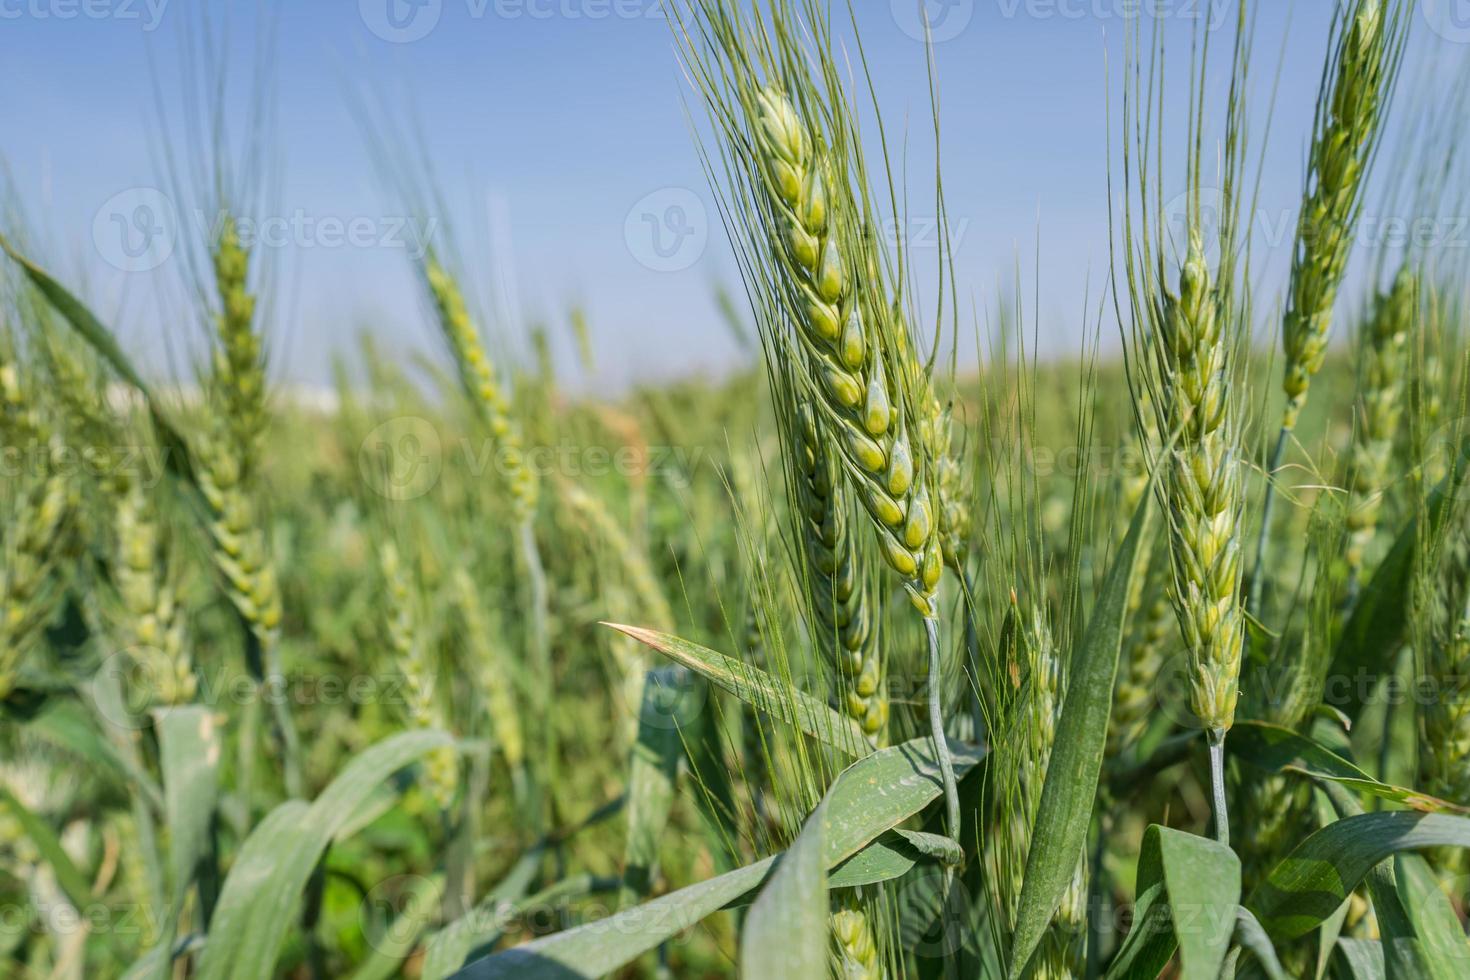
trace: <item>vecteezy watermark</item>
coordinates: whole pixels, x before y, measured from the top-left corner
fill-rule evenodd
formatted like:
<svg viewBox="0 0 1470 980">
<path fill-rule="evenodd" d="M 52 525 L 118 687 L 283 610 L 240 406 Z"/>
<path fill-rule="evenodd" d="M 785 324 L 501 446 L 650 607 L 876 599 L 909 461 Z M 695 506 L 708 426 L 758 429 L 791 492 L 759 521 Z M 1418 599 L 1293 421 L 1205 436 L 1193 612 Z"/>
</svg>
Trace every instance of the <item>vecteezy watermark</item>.
<svg viewBox="0 0 1470 980">
<path fill-rule="evenodd" d="M 423 496 L 433 490 L 441 478 L 446 460 L 452 458 L 460 472 L 476 481 L 492 474 L 504 478 L 526 469 L 540 478 L 593 479 L 615 476 L 625 479 L 656 477 L 675 487 L 687 487 L 695 470 L 707 460 L 704 446 L 609 445 L 560 443 L 515 447 L 493 438 L 459 438 L 446 440 L 431 421 L 417 416 L 399 416 L 377 425 L 364 439 L 358 451 L 359 474 L 372 491 L 391 501 L 404 501 Z"/>
<path fill-rule="evenodd" d="M 173 254 L 178 228 L 177 214 L 171 200 L 155 187 L 135 187 L 119 192 L 103 203 L 94 216 L 92 231 L 93 243 L 104 260 L 123 272 L 146 272 L 158 268 Z"/>
<path fill-rule="evenodd" d="M 524 19 L 541 20 L 604 20 L 608 19 L 635 20 L 642 19 L 665 20 L 663 0 L 466 0 L 473 17 L 475 8 L 483 9 L 488 3 L 497 18 L 511 20 Z"/>
<path fill-rule="evenodd" d="M 364 481 L 374 492 L 388 500 L 399 501 L 414 499 L 430 492 L 437 484 L 443 467 L 443 449 L 437 428 L 427 420 L 414 416 L 399 416 L 374 427 L 359 447 L 358 460 L 359 471 Z"/>
<path fill-rule="evenodd" d="M 158 29 L 170 0 L 0 0 L 0 20 L 72 21 L 79 19 L 137 24 L 143 31 L 150 32 Z"/>
<path fill-rule="evenodd" d="M 1025 18 L 1039 20 L 1135 20 L 1143 18 L 1158 20 L 1183 20 L 1203 22 L 1210 30 L 1222 26 L 1233 4 L 1230 0 L 994 0 L 1002 16 L 1008 19 Z"/>
<path fill-rule="evenodd" d="M 970 226 L 970 218 L 961 218 L 909 215 L 903 218 L 885 218 L 881 223 L 881 230 L 885 241 L 891 246 L 907 249 L 938 249 L 947 242 L 948 249 L 952 252 L 959 251 Z"/>
<path fill-rule="evenodd" d="M 408 43 L 422 39 L 436 27 L 442 14 L 443 0 L 359 0 L 359 14 L 364 23 L 373 34 L 382 39 L 394 43 Z"/>
<path fill-rule="evenodd" d="M 1364 210 L 1352 230 L 1351 243 L 1362 249 L 1395 251 L 1405 249 L 1470 250 L 1470 214 L 1418 214 Z M 1226 205 L 1220 189 L 1207 187 L 1194 192 L 1184 191 L 1170 198 L 1163 206 L 1161 218 L 1170 260 L 1179 261 L 1186 254 L 1191 229 L 1197 232 L 1206 258 L 1212 265 L 1219 260 Z M 1255 245 L 1271 250 L 1296 247 L 1299 241 L 1309 246 L 1316 238 L 1340 234 L 1337 225 L 1299 227 L 1299 209 L 1295 207 L 1272 208 L 1258 207 L 1253 211 L 1234 214 L 1238 246 L 1248 234 Z"/>
<path fill-rule="evenodd" d="M 460 0 L 464 16 L 474 21 L 490 18 L 509 21 L 592 20 L 665 20 L 663 0 Z M 393 43 L 409 43 L 427 37 L 440 23 L 444 12 L 444 0 L 359 0 L 359 14 L 370 32 L 381 39 Z"/>
<path fill-rule="evenodd" d="M 903 33 L 914 40 L 940 42 L 951 40 L 963 33 L 972 20 L 975 9 L 975 0 L 890 0 L 890 11 L 895 23 Z"/>
<path fill-rule="evenodd" d="M 264 216 L 236 215 L 218 212 L 209 218 L 206 226 L 202 228 L 211 242 L 218 241 L 227 219 L 233 218 L 241 246 L 247 249 L 293 247 L 303 249 L 378 248 L 405 250 L 416 259 L 426 256 L 432 238 L 440 224 L 436 217 L 358 215 L 346 217 L 334 215 L 313 215 L 299 208 L 285 214 Z M 195 211 L 196 222 L 204 223 L 204 212 Z"/>
<path fill-rule="evenodd" d="M 401 671 L 361 672 L 345 668 L 258 678 L 238 666 L 193 671 L 193 703 L 227 712 L 250 704 L 285 705 L 298 709 L 377 705 L 406 710 L 414 690 L 432 689 L 438 679 L 432 676 L 411 678 Z M 140 645 L 113 652 L 99 664 L 97 676 L 108 683 L 95 686 L 97 716 L 118 731 L 143 730 L 151 723 L 151 709 L 170 702 L 178 683 L 173 664 L 160 652 Z"/>
<path fill-rule="evenodd" d="M 233 220 L 241 245 L 247 249 L 310 249 L 375 248 L 404 250 L 416 259 L 425 256 L 440 225 L 436 216 L 392 215 L 317 215 L 300 208 L 276 214 L 238 214 L 197 209 L 187 212 L 188 232 L 195 240 L 217 243 L 228 220 Z M 123 272 L 146 272 L 156 269 L 172 256 L 182 235 L 185 219 L 168 195 L 153 187 L 134 187 L 111 196 L 96 212 L 93 222 L 93 243 L 104 260 Z"/>
<path fill-rule="evenodd" d="M 624 226 L 624 239 L 629 252 L 643 266 L 656 272 L 677 272 L 689 268 L 702 256 L 708 240 L 709 224 L 704 203 L 692 190 L 680 187 L 667 187 L 652 192 L 639 199 L 628 211 Z"/>
<path fill-rule="evenodd" d="M 86 478 L 90 480 L 108 480 L 123 476 L 146 489 L 155 487 L 166 471 L 173 451 L 168 448 L 149 445 L 92 445 L 76 446 L 64 443 L 27 446 L 0 446 L 0 478 L 15 480 L 22 477 L 45 478 L 53 476 Z"/>
<path fill-rule="evenodd" d="M 1433 32 L 1447 41 L 1458 44 L 1470 44 L 1470 0 L 1420 0 L 1419 7 L 1428 25 Z"/>
</svg>

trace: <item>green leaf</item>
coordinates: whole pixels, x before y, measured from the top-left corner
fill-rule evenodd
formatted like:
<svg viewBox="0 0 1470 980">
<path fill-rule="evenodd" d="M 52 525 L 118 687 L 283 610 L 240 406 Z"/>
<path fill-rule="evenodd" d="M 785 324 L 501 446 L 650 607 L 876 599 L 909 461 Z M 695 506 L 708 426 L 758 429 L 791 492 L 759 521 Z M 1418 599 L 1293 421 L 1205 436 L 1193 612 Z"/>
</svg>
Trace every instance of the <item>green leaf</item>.
<svg viewBox="0 0 1470 980">
<path fill-rule="evenodd" d="M 423 933 L 436 916 L 444 885 L 443 875 L 429 877 L 416 877 L 410 884 L 401 900 L 401 910 L 379 935 L 368 936 L 370 951 L 351 975 L 351 980 L 386 980 L 400 973 L 404 961 L 414 949 Z"/>
<path fill-rule="evenodd" d="M 850 858 L 835 867 L 828 876 L 829 890 L 881 883 L 899 878 L 918 866 L 954 866 L 963 862 L 963 851 L 950 837 L 900 829 L 895 829 L 884 834 Z"/>
<path fill-rule="evenodd" d="M 1438 879 L 1423 856 L 1413 853 L 1404 853 L 1395 856 L 1394 863 L 1399 894 L 1408 917 L 1436 976 L 1450 978 L 1470 977 L 1470 946 L 1455 909 L 1441 888 Z"/>
<path fill-rule="evenodd" d="M 262 821 L 245 841 L 223 886 L 198 971 L 199 980 L 267 979 L 273 975 L 275 962 L 288 931 L 301 894 L 326 848 L 381 783 L 422 755 L 454 743 L 450 735 L 436 731 L 415 731 L 397 734 L 374 745 L 355 756 L 311 805 L 295 800 L 281 804 Z"/>
<path fill-rule="evenodd" d="M 563 980 L 570 977 L 598 977 L 615 970 L 757 887 L 777 863 L 777 855 L 618 913 L 611 918 L 556 934 L 474 962 L 455 975 L 466 980 Z M 840 773 L 825 797 L 822 813 L 823 865 L 830 870 L 936 800 L 942 792 L 938 767 L 931 754 L 931 740 L 925 737 L 875 752 Z M 983 757 L 983 749 L 953 742 L 949 747 L 957 775 L 970 771 Z"/>
<path fill-rule="evenodd" d="M 1150 523 L 1151 493 L 1145 493 L 1125 538 L 1111 564 L 1081 642 L 1069 662 L 1070 674 L 1031 839 L 1007 972 L 1011 980 L 1021 977 L 1061 902 L 1086 843 L 1101 770 L 1136 553 Z"/>
<path fill-rule="evenodd" d="M 1381 944 L 1376 941 L 1343 937 L 1338 940 L 1336 962 L 1350 980 L 1385 980 L 1385 963 Z"/>
<path fill-rule="evenodd" d="M 1276 943 L 1306 935 L 1333 913 L 1378 863 L 1397 853 L 1443 846 L 1470 847 L 1470 819 L 1442 814 L 1399 811 L 1369 813 L 1343 818 L 1314 833 L 1294 849 L 1253 892 L 1247 904 Z"/>
<path fill-rule="evenodd" d="M 1138 868 L 1133 925 L 1105 975 L 1109 978 L 1156 977 L 1179 949 L 1182 980 L 1216 980 L 1236 930 L 1241 889 L 1240 861 L 1231 849 L 1213 840 L 1152 824 L 1145 832 Z"/>
<path fill-rule="evenodd" d="M 1234 940 L 1245 950 L 1251 953 L 1270 980 L 1291 980 L 1277 957 L 1275 949 L 1265 931 L 1253 914 L 1243 907 L 1238 907 Z"/>
<path fill-rule="evenodd" d="M 785 853 L 748 914 L 740 943 L 741 976 L 759 980 L 803 980 L 826 975 L 829 906 L 825 856 L 825 802 L 810 816 L 794 844 Z"/>
<path fill-rule="evenodd" d="M 148 405 L 158 438 L 163 449 L 168 470 L 194 485 L 187 443 L 165 414 L 161 404 L 118 344 L 114 335 L 88 307 L 38 265 L 20 254 L 8 239 L 0 234 L 0 248 L 19 264 L 31 282 L 50 304 L 113 369 L 142 395 Z"/>
<path fill-rule="evenodd" d="M 85 910 L 93 900 L 90 884 L 65 851 L 55 831 L 11 793 L 4 785 L 0 783 L 0 804 L 9 809 L 40 856 L 51 868 L 61 889 L 76 909 Z"/>
<path fill-rule="evenodd" d="M 640 898 L 646 896 L 652 888 L 660 847 L 672 807 L 683 745 L 677 720 L 680 707 L 690 690 L 692 677 L 687 671 L 666 668 L 647 672 L 643 685 L 637 740 L 631 753 L 626 809 L 627 816 L 624 865 L 624 882 L 629 894 Z"/>
<path fill-rule="evenodd" d="M 160 766 L 164 781 L 165 813 L 169 832 L 172 891 L 166 923 L 155 950 L 134 965 L 133 973 L 138 976 L 166 977 L 177 928 L 177 921 L 201 860 L 208 852 L 210 830 L 217 802 L 219 764 L 223 748 L 213 711 L 197 704 L 159 709 L 155 712 L 155 727 L 159 743 Z M 153 963 L 151 973 L 144 970 L 147 962 Z"/>
<path fill-rule="evenodd" d="M 138 789 L 155 812 L 162 814 L 164 805 L 161 791 L 151 776 L 125 759 L 97 730 L 91 716 L 76 700 L 58 700 L 52 702 L 36 716 L 25 723 L 27 731 L 67 752 L 95 765 L 120 787 Z"/>
<path fill-rule="evenodd" d="M 546 848 L 539 844 L 521 856 L 509 872 L 473 910 L 431 935 L 426 944 L 426 952 L 421 971 L 421 980 L 440 980 L 461 967 L 471 950 L 500 936 L 501 919 L 497 910 L 522 900 L 526 896 L 539 871 Z"/>
<path fill-rule="evenodd" d="M 872 753 L 873 749 L 857 722 L 835 711 L 824 703 L 748 664 L 677 637 L 650 629 L 609 623 L 602 623 L 645 644 L 682 665 L 701 674 L 712 683 L 752 706 L 853 757 L 862 757 Z"/>
<path fill-rule="evenodd" d="M 1397 870 L 1398 863 L 1407 860 L 1423 864 L 1423 859 L 1414 854 L 1399 854 L 1396 859 L 1380 862 L 1367 873 L 1366 882 L 1372 901 L 1381 943 L 1385 975 L 1391 980 L 1450 980 L 1461 975 L 1447 963 L 1439 960 L 1429 945 L 1422 941 L 1418 917 L 1412 913 L 1406 903 L 1409 892 L 1401 887 Z M 1325 793 L 1340 816 L 1357 816 L 1365 813 L 1360 801 L 1339 784 L 1325 787 Z M 1463 946 L 1463 936 L 1455 919 L 1455 929 Z M 1430 887 L 1437 893 L 1438 887 L 1436 882 Z M 1426 896 L 1420 895 L 1421 905 Z"/>
<path fill-rule="evenodd" d="M 1414 790 L 1385 783 L 1375 779 L 1352 763 L 1305 736 L 1286 728 L 1261 722 L 1241 721 L 1228 734 L 1228 751 L 1257 767 L 1272 771 L 1295 772 L 1315 779 L 1331 781 L 1355 790 L 1426 812 L 1444 812 L 1470 816 L 1470 809 Z"/>
<path fill-rule="evenodd" d="M 208 848 L 208 837 L 217 798 L 219 765 L 223 748 L 214 713 L 203 706 L 189 705 L 158 710 L 156 717 L 169 837 L 175 908 L 181 908 L 184 893 L 193 878 L 195 869 Z"/>
<path fill-rule="evenodd" d="M 1384 861 L 1368 871 L 1366 883 L 1372 901 L 1384 956 L 1385 973 L 1389 980 L 1431 980 L 1438 976 L 1402 901 L 1392 861 Z"/>
</svg>

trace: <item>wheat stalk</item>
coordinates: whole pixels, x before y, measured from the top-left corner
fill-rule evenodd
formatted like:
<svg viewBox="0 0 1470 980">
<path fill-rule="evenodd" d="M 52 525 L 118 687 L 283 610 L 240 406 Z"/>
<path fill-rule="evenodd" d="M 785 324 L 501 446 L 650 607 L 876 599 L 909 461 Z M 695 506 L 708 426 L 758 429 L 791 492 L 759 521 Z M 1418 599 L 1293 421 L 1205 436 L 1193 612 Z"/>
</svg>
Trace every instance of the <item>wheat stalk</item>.
<svg viewBox="0 0 1470 980">
<path fill-rule="evenodd" d="M 525 745 L 509 666 L 503 651 L 492 639 L 492 632 L 484 612 L 480 593 L 469 573 L 464 568 L 456 568 L 452 574 L 453 597 L 465 627 L 464 641 L 471 663 L 476 669 L 476 676 L 497 744 L 515 778 L 524 779 Z"/>
<path fill-rule="evenodd" d="M 62 555 L 61 544 L 67 532 L 67 517 L 76 504 L 75 491 L 67 477 L 54 472 L 19 488 L 11 501 L 0 545 L 4 559 L 0 567 L 0 700 L 15 689 L 21 660 L 37 642 L 41 632 L 54 613 L 65 592 L 58 568 Z"/>
<path fill-rule="evenodd" d="M 1301 214 L 1298 223 L 1283 332 L 1286 359 L 1283 387 L 1288 399 L 1281 428 L 1293 430 L 1307 397 L 1312 378 L 1321 369 L 1336 297 L 1352 248 L 1354 231 L 1361 207 L 1361 192 L 1377 145 L 1393 80 L 1398 50 L 1396 13 L 1386 23 L 1382 0 L 1356 0 L 1338 24 L 1319 102 Z"/>
<path fill-rule="evenodd" d="M 843 168 L 804 125 L 787 95 L 767 86 L 756 95 L 754 129 L 764 181 L 765 203 L 781 242 L 771 255 L 784 275 L 780 287 L 800 325 L 793 348 L 804 354 L 804 377 L 822 437 L 829 441 L 877 536 L 881 557 L 902 577 L 923 614 L 934 615 L 933 598 L 943 567 L 931 485 L 931 443 L 918 434 L 912 407 L 920 396 L 913 367 L 896 340 L 904 334 L 890 301 L 878 292 L 870 244 L 855 226 L 857 208 L 846 185 L 835 178 Z"/>
<path fill-rule="evenodd" d="M 443 729 L 445 720 L 439 701 L 436 697 L 437 671 L 423 620 L 423 599 L 416 577 L 405 566 L 395 545 L 390 540 L 379 548 L 379 567 L 384 581 L 386 631 L 390 647 L 404 679 L 406 696 L 405 713 L 410 724 L 420 729 Z M 458 783 L 458 764 L 452 748 L 442 746 L 426 758 L 423 775 L 426 790 L 441 811 L 449 811 Z"/>
<path fill-rule="evenodd" d="M 198 686 L 185 640 L 186 620 L 177 599 L 177 570 L 164 560 L 165 547 L 158 514 L 147 489 L 136 479 L 118 500 L 113 514 L 117 549 L 112 573 L 120 605 L 114 628 L 127 644 L 129 655 L 144 669 L 154 686 L 154 699 L 165 706 L 192 701 Z"/>
<path fill-rule="evenodd" d="M 519 522 L 528 522 L 535 513 L 538 485 L 535 471 L 527 464 L 519 425 L 512 419 L 509 404 L 492 362 L 483 346 L 478 328 L 470 315 L 459 285 L 440 262 L 431 255 L 424 261 L 423 274 L 442 331 L 450 347 L 463 387 L 479 419 L 499 445 Z"/>
<path fill-rule="evenodd" d="M 856 901 L 850 901 L 831 915 L 831 929 L 838 960 L 838 973 L 842 980 L 881 980 L 885 976 L 871 922 L 867 914 Z"/>
<path fill-rule="evenodd" d="M 1382 135 L 1384 119 L 1396 79 L 1406 33 L 1404 7 L 1392 0 L 1392 11 L 1384 11 L 1384 0 L 1355 0 L 1335 16 L 1329 53 L 1320 86 L 1301 212 L 1298 220 L 1282 332 L 1285 357 L 1283 387 L 1287 399 L 1278 436 L 1267 469 L 1267 480 L 1248 607 L 1259 613 L 1274 501 L 1274 479 L 1308 396 L 1311 381 L 1321 368 L 1326 351 L 1335 302 L 1348 263 L 1361 210 L 1363 189 Z"/>
<path fill-rule="evenodd" d="M 841 693 L 842 706 L 876 741 L 886 726 L 889 707 L 874 619 L 873 600 L 862 554 L 848 528 L 851 507 L 846 486 L 837 470 L 838 464 L 825 449 L 810 405 L 799 405 L 795 422 L 798 432 L 790 441 L 797 447 L 797 501 L 801 522 L 800 535 L 806 550 L 811 605 L 817 619 L 817 639 L 828 663 L 834 665 L 843 681 Z"/>
<path fill-rule="evenodd" d="M 1350 577 L 1350 590 L 1355 585 L 1376 532 L 1396 440 L 1406 399 L 1405 390 L 1410 344 L 1418 302 L 1416 277 L 1406 268 L 1399 273 L 1390 291 L 1379 297 L 1366 326 L 1361 353 L 1359 423 L 1355 429 L 1349 464 L 1347 525 L 1349 534 L 1345 555 Z"/>
</svg>

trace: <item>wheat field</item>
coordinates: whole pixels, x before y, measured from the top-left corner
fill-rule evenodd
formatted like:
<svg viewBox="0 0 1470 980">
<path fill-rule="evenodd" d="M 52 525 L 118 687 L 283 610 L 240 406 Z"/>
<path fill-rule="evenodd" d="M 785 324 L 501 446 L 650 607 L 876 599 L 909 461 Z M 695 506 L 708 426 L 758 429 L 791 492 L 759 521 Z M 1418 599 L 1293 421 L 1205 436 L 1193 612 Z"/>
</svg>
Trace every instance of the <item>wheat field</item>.
<svg viewBox="0 0 1470 980">
<path fill-rule="evenodd" d="M 1184 46 L 1140 18 L 1126 23 L 1108 103 L 1108 270 L 1074 352 L 1039 354 L 1024 283 L 975 301 L 956 280 L 944 188 L 967 175 L 951 156 L 943 174 L 899 174 L 902 140 L 942 140 L 937 91 L 919 125 L 880 116 L 883 65 L 868 61 L 848 8 L 825 0 L 684 0 L 667 5 L 670 51 L 737 276 L 715 298 L 750 359 L 726 373 L 593 396 L 565 379 L 598 369 L 586 311 L 552 324 L 497 323 L 480 304 L 482 267 L 446 233 L 406 259 L 434 345 L 405 360 L 368 335 L 338 354 L 331 397 L 307 400 L 276 381 L 270 264 L 244 233 L 263 208 L 253 142 L 213 138 L 165 169 L 222 218 L 187 248 L 188 316 L 202 344 L 183 370 L 144 368 L 15 200 L 0 215 L 0 976 L 22 978 L 895 978 L 1457 978 L 1470 973 L 1470 349 L 1463 332 L 1469 255 L 1455 236 L 1412 236 L 1402 249 L 1364 247 L 1364 213 L 1453 224 L 1467 202 L 1465 69 L 1448 90 L 1414 68 L 1415 0 L 1334 0 L 1317 92 L 1273 88 L 1272 39 L 1256 35 L 1256 0 L 1232 0 Z M 355 109 L 387 207 L 439 205 L 435 169 L 412 148 L 415 123 L 365 105 Z M 1280 281 L 1264 274 L 1253 231 L 1264 142 L 1299 142 L 1301 200 Z M 939 215 L 937 263 L 884 234 L 916 186 Z M 204 62 L 196 118 L 219 120 L 225 67 Z M 1272 105 L 1310 98 L 1310 131 L 1273 131 Z M 564 331 L 581 363 L 558 363 L 549 334 Z"/>
</svg>

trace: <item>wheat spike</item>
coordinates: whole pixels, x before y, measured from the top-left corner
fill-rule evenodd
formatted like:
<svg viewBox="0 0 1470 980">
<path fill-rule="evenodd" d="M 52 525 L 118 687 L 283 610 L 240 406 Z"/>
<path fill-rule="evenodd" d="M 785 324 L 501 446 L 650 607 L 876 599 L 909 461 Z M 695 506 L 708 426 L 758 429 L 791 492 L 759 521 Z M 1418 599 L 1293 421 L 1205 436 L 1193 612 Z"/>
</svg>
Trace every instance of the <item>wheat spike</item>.
<svg viewBox="0 0 1470 980">
<path fill-rule="evenodd" d="M 120 607 L 115 618 L 115 629 L 127 645 L 130 656 L 142 666 L 155 687 L 152 694 L 160 705 L 177 705 L 192 700 L 198 687 L 185 641 L 185 618 L 177 600 L 176 573 L 164 560 L 165 547 L 156 509 L 146 488 L 136 480 L 119 498 L 114 511 L 116 546 L 113 575 Z"/>
<path fill-rule="evenodd" d="M 267 422 L 265 361 L 262 340 L 255 323 L 256 299 L 249 287 L 250 254 L 242 244 L 234 216 L 226 214 L 211 257 L 220 306 L 215 316 L 217 340 L 213 358 L 212 395 L 217 401 L 216 415 L 223 439 L 239 459 L 239 468 L 247 478 L 252 473 Z"/>
<path fill-rule="evenodd" d="M 21 486 L 12 501 L 0 542 L 0 640 L 0 700 L 14 690 L 21 661 L 38 640 L 40 632 L 52 618 L 66 589 L 59 570 L 70 515 L 77 505 L 75 488 L 65 476 L 54 472 Z"/>
<path fill-rule="evenodd" d="M 1362 569 L 1367 549 L 1373 541 L 1389 476 L 1394 447 L 1404 409 L 1409 347 L 1417 306 L 1417 286 L 1415 276 L 1407 268 L 1401 271 L 1389 292 L 1379 297 L 1369 320 L 1361 354 L 1359 421 L 1354 434 L 1349 466 L 1348 541 L 1344 557 L 1354 580 Z"/>
<path fill-rule="evenodd" d="M 839 976 L 844 980 L 882 980 L 884 975 L 877 945 L 870 920 L 859 904 L 852 900 L 831 915 L 832 934 L 839 961 Z"/>
<path fill-rule="evenodd" d="M 451 575 L 454 600 L 465 627 L 465 645 L 476 674 L 497 744 L 513 774 L 524 767 L 525 749 L 519 712 L 509 670 L 503 651 L 492 639 L 492 633 L 484 613 L 480 594 L 468 572 L 457 567 Z"/>
<path fill-rule="evenodd" d="M 776 230 L 775 263 L 785 274 L 780 287 L 800 326 L 791 349 L 802 351 L 802 377 L 824 439 L 830 442 L 862 508 L 871 519 L 882 557 L 904 580 L 924 615 L 934 615 L 933 599 L 943 567 L 932 487 L 933 439 L 920 432 L 913 406 L 919 404 L 918 370 L 897 338 L 906 336 L 906 326 L 882 290 L 873 244 L 857 226 L 857 205 L 834 157 L 811 133 L 786 95 L 769 85 L 757 92 L 753 125 L 766 204 Z"/>
<path fill-rule="evenodd" d="M 1281 428 L 1293 430 L 1308 396 L 1311 381 L 1323 363 L 1335 300 L 1352 248 L 1365 178 L 1377 144 L 1399 53 L 1397 15 L 1386 21 L 1382 0 L 1355 0 L 1339 27 L 1322 94 L 1310 153 L 1306 191 L 1298 224 L 1283 331 L 1285 354 L 1284 390 L 1288 399 Z"/>
<path fill-rule="evenodd" d="M 525 456 L 520 428 L 512 419 L 507 398 L 481 340 L 479 330 L 470 315 L 459 285 L 442 264 L 431 256 L 425 262 L 423 274 L 434 304 L 440 326 L 450 346 L 462 384 L 480 421 L 497 442 L 519 519 L 525 523 L 535 511 L 539 481 Z"/>
<path fill-rule="evenodd" d="M 828 663 L 835 666 L 842 681 L 842 707 L 876 740 L 887 724 L 889 706 L 875 624 L 872 597 L 861 554 L 848 528 L 850 508 L 847 488 L 837 469 L 839 463 L 826 452 L 810 405 L 800 405 L 795 423 L 800 432 L 790 440 L 797 448 L 797 492 L 801 523 L 800 534 L 805 545 L 812 607 L 817 619 L 817 639 Z"/>
<path fill-rule="evenodd" d="M 393 542 L 385 542 L 379 550 L 379 564 L 385 587 L 385 611 L 387 635 L 398 666 L 403 675 L 407 700 L 405 710 L 409 723 L 419 728 L 442 729 L 445 721 L 436 693 L 437 673 L 422 617 L 422 599 L 416 578 L 405 566 Z M 435 750 L 426 758 L 423 775 L 427 792 L 441 810 L 447 810 L 453 801 L 458 782 L 457 759 L 452 748 L 447 746 Z"/>
<path fill-rule="evenodd" d="M 1470 691 L 1466 690 L 1470 672 L 1470 533 L 1465 528 L 1466 507 L 1458 501 L 1442 534 L 1426 540 L 1415 584 L 1416 646 L 1420 654 L 1422 674 L 1436 685 L 1433 695 L 1419 700 L 1424 790 L 1459 803 L 1470 803 Z"/>
</svg>

